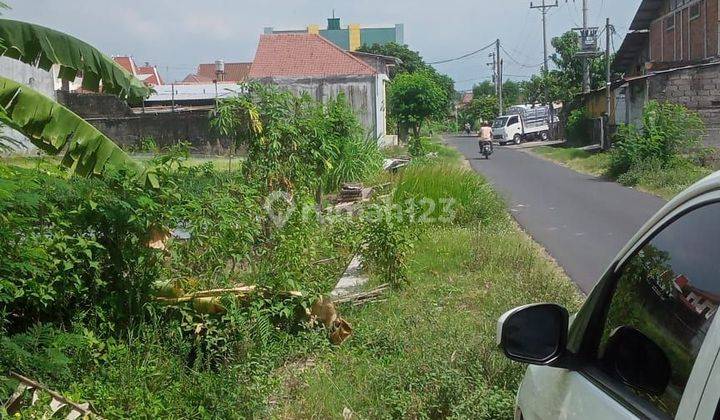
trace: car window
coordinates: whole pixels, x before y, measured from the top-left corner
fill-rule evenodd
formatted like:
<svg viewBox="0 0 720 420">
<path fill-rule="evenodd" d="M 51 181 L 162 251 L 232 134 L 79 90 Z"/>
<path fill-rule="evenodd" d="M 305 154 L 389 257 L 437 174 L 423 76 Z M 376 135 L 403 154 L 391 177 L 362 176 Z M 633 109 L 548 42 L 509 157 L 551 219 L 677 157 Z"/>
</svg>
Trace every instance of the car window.
<svg viewBox="0 0 720 420">
<path fill-rule="evenodd" d="M 639 331 L 661 348 L 670 363 L 671 371 L 669 384 L 661 394 L 650 395 L 637 389 L 629 389 L 671 416 L 675 415 L 696 358 L 720 303 L 720 216 L 720 204 L 716 203 L 702 207 L 684 215 L 665 228 L 627 262 L 617 283 L 608 309 L 598 352 L 598 359 L 602 359 L 612 333 L 621 327 L 630 327 Z"/>
<path fill-rule="evenodd" d="M 510 118 L 508 122 L 508 126 L 510 125 L 517 124 L 518 122 L 518 117 L 516 116 L 514 116 Z"/>
</svg>

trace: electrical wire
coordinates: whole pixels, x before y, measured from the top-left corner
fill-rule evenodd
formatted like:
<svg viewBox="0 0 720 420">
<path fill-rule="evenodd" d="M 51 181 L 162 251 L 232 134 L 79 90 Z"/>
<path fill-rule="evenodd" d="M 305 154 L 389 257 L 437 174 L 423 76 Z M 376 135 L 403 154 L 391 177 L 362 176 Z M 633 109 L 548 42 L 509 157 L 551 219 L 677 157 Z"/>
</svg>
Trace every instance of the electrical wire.
<svg viewBox="0 0 720 420">
<path fill-rule="evenodd" d="M 442 64 L 461 60 L 485 51 L 495 45 L 495 42 L 493 42 L 482 48 L 455 58 L 430 62 L 427 64 L 431 65 Z"/>
<path fill-rule="evenodd" d="M 537 64 L 531 65 L 523 63 L 518 60 L 514 57 L 501 45 L 500 47 L 501 49 L 513 63 L 523 68 L 536 68 L 544 63 L 544 61 Z"/>
</svg>

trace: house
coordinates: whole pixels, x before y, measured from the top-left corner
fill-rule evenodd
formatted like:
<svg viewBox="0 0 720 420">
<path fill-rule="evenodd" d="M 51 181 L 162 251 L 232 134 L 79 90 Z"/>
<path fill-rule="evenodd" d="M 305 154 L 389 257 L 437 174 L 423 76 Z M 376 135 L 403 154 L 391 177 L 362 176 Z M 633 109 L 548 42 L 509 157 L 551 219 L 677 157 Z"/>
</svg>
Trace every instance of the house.
<svg viewBox="0 0 720 420">
<path fill-rule="evenodd" d="M 234 83 L 232 84 L 242 83 L 247 81 L 249 71 L 252 63 L 242 62 L 225 62 L 222 60 L 218 60 L 214 63 L 204 63 L 199 65 L 196 73 L 188 75 L 181 83 L 186 84 L 207 84 L 212 83 L 217 80 L 218 83 Z"/>
<path fill-rule="evenodd" d="M 387 71 L 390 67 L 398 63 L 398 59 L 370 54 L 353 55 L 317 34 L 307 33 L 262 34 L 255 57 L 249 73 L 250 80 L 279 85 L 297 94 L 307 93 L 317 100 L 325 102 L 343 93 L 368 133 L 382 143 L 387 142 L 386 131 L 386 84 L 389 80 Z"/>
<path fill-rule="evenodd" d="M 155 86 L 164 84 L 164 82 L 158 71 L 156 66 L 152 66 L 147 62 L 142 66 L 137 66 L 133 57 L 131 56 L 112 56 L 113 60 L 134 76 L 140 80 L 151 86 Z"/>
<path fill-rule="evenodd" d="M 391 43 L 404 44 L 404 24 L 396 24 L 393 26 L 362 26 L 358 24 L 350 24 L 346 28 L 342 28 L 340 18 L 333 17 L 327 19 L 327 27 L 320 30 L 320 26 L 315 24 L 308 25 L 305 29 L 293 30 L 276 30 L 271 27 L 266 27 L 264 31 L 267 34 L 281 34 L 296 33 L 314 34 L 319 35 L 345 50 L 351 51 L 355 51 L 362 46 L 371 46 L 375 44 L 385 45 Z"/>
<path fill-rule="evenodd" d="M 595 118 L 608 113 L 610 125 L 609 132 L 622 123 L 642 126 L 642 114 L 646 103 L 651 100 L 666 101 L 681 104 L 697 112 L 706 124 L 707 134 L 704 140 L 707 145 L 720 148 L 720 89 L 716 82 L 720 77 L 720 18 L 717 0 L 643 0 L 617 53 L 612 64 L 614 70 L 624 76 L 612 82 L 610 108 L 606 111 L 605 89 L 591 92 L 583 97 L 584 104 Z"/>
<path fill-rule="evenodd" d="M 667 69 L 714 59 L 720 56 L 718 1 L 714 0 L 643 0 L 630 26 L 628 33 L 615 58 L 614 66 L 628 75 L 643 74 L 648 71 Z"/>
</svg>

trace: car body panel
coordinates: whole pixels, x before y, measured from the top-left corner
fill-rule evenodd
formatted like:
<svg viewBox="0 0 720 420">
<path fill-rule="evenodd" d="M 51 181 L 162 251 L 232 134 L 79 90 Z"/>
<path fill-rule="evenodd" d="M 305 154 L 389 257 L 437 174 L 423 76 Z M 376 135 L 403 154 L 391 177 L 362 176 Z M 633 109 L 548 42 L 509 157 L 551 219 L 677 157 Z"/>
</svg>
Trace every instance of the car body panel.
<svg viewBox="0 0 720 420">
<path fill-rule="evenodd" d="M 588 420 L 601 419 L 636 419 L 635 415 L 579 373 L 550 367 L 530 366 L 527 371 L 518 394 L 518 406 L 524 419 L 529 420 L 552 419 L 584 419 Z"/>
<path fill-rule="evenodd" d="M 551 367 L 529 366 L 517 396 L 518 406 L 524 419 L 574 419 L 637 418 L 635 414 L 614 398 L 610 394 L 580 373 Z M 624 261 L 657 232 L 677 217 L 698 206 L 720 201 L 720 172 L 716 172 L 693 185 L 669 202 L 640 229 L 611 263 L 606 273 L 593 290 L 574 322 L 572 336 L 581 337 L 596 306 L 601 302 L 609 284 L 621 268 Z M 712 419 L 718 409 L 720 395 L 720 317 L 716 317 L 709 329 L 694 365 L 676 415 L 677 419 Z M 574 351 L 580 346 L 575 342 Z M 569 348 L 573 349 L 572 341 Z"/>
</svg>

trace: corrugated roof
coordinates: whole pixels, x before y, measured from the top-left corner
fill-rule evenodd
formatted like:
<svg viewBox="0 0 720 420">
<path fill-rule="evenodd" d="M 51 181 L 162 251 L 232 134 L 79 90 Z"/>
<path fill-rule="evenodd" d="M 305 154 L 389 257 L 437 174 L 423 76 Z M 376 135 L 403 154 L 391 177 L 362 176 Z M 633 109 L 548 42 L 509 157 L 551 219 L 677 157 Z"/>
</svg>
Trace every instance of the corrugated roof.
<svg viewBox="0 0 720 420">
<path fill-rule="evenodd" d="M 615 70 L 627 71 L 632 64 L 636 62 L 637 58 L 642 54 L 649 42 L 649 33 L 646 31 L 629 32 L 624 39 L 622 44 L 616 54 L 612 65 Z"/>
<path fill-rule="evenodd" d="M 250 77 L 255 79 L 270 77 L 317 77 L 363 75 L 374 75 L 378 72 L 360 59 L 355 57 L 319 35 L 306 33 L 304 34 L 273 34 L 261 35 L 255 58 L 250 71 Z"/>
<path fill-rule="evenodd" d="M 658 18 L 665 0 L 643 0 L 640 5 L 632 22 L 629 29 L 632 31 L 649 29 L 651 22 Z"/>
</svg>

